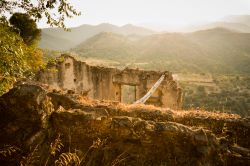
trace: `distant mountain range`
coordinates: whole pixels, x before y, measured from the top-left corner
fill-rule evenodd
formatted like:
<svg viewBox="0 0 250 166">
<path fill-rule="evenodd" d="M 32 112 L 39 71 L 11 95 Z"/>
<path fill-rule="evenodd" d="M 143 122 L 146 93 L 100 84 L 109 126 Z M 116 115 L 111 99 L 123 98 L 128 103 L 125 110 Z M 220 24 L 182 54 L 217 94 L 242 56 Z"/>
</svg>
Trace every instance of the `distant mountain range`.
<svg viewBox="0 0 250 166">
<path fill-rule="evenodd" d="M 72 29 L 71 32 L 66 32 L 62 29 L 56 28 L 48 28 L 42 30 L 42 39 L 40 45 L 41 48 L 56 50 L 67 50 L 78 54 L 82 57 L 116 61 L 123 65 L 128 65 L 132 67 L 139 67 L 147 69 L 162 70 L 169 70 L 175 72 L 200 72 L 223 73 L 231 74 L 232 73 L 250 73 L 250 16 L 246 15 L 242 16 L 231 16 L 223 18 L 220 22 L 216 22 L 198 27 L 192 28 L 197 31 L 186 33 L 160 33 L 141 27 L 130 25 L 121 26 L 121 27 L 109 24 L 101 24 L 96 26 L 88 25 L 83 25 Z"/>
<path fill-rule="evenodd" d="M 248 26 L 250 26 L 250 15 L 230 15 L 232 16 L 228 16 L 222 19 L 223 21 L 228 22 L 235 23 L 244 24 Z"/>
<path fill-rule="evenodd" d="M 48 28 L 42 29 L 42 38 L 40 43 L 40 47 L 43 48 L 55 50 L 67 50 L 73 47 L 91 37 L 92 37 L 97 34 L 103 32 L 111 32 L 124 35 L 136 35 L 141 36 L 150 35 L 154 33 L 153 31 L 142 27 L 139 27 L 129 24 L 122 26 L 121 27 L 106 23 L 105 23 L 94 26 L 92 25 L 84 25 L 77 27 L 73 28 L 72 27 L 70 32 L 64 31 L 63 29 L 59 28 Z"/>
<path fill-rule="evenodd" d="M 229 29 L 235 31 L 246 33 L 250 33 L 250 15 L 231 15 L 233 16 L 228 16 L 216 22 L 208 23 L 203 25 L 195 26 L 191 26 L 184 29 L 183 31 L 190 32 L 201 30 L 211 29 L 213 28 L 217 28 L 217 27 Z"/>
<path fill-rule="evenodd" d="M 119 34 L 124 35 L 128 35 L 136 37 L 151 35 L 156 33 L 160 33 L 149 29 L 129 24 L 122 26 L 121 27 L 106 23 L 105 23 L 94 26 L 86 24 L 78 27 L 71 28 L 71 32 L 67 32 L 60 28 L 48 28 L 42 29 L 42 36 L 40 44 L 41 49 L 42 48 L 62 51 L 67 50 L 76 46 L 87 39 L 102 32 L 110 32 Z M 187 27 L 183 29 L 179 29 L 179 31 L 186 32 L 192 32 L 202 30 L 210 29 L 219 27 L 224 28 L 235 31 L 246 33 L 250 33 L 250 15 L 231 15 L 233 16 L 228 16 L 216 22 L 204 24 L 204 25 L 195 26 Z"/>
<path fill-rule="evenodd" d="M 196 31 L 209 29 L 218 28 L 218 27 L 227 29 L 239 32 L 246 33 L 250 33 L 250 26 L 246 25 L 246 24 L 230 22 L 225 22 L 219 21 L 221 22 L 215 22 L 203 25 L 196 26 L 192 26 L 185 28 L 186 29 L 182 31 L 188 32 L 192 32 Z"/>
</svg>

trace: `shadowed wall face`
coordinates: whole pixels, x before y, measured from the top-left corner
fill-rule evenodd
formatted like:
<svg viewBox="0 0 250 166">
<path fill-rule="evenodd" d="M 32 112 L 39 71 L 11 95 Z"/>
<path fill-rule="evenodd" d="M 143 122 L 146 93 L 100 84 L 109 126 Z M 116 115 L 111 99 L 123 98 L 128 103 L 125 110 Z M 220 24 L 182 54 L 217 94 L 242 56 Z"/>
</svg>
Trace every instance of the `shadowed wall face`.
<svg viewBox="0 0 250 166">
<path fill-rule="evenodd" d="M 77 93 L 84 94 L 86 93 L 88 97 L 95 99 L 102 100 L 108 100 L 117 101 L 130 104 L 144 96 L 147 92 L 164 73 L 166 78 L 164 80 L 155 92 L 149 99 L 145 104 L 150 104 L 162 107 L 168 107 L 174 109 L 178 109 L 181 105 L 181 90 L 177 87 L 177 83 L 173 79 L 171 73 L 167 72 L 145 71 L 136 69 L 128 69 L 120 70 L 113 68 L 108 68 L 95 66 L 91 66 L 83 62 L 75 60 L 73 57 L 67 55 L 63 55 L 63 61 L 57 63 L 53 65 L 49 65 L 47 69 L 40 72 L 37 76 L 37 80 L 43 83 L 49 84 L 56 89 L 69 90 L 73 90 Z"/>
</svg>

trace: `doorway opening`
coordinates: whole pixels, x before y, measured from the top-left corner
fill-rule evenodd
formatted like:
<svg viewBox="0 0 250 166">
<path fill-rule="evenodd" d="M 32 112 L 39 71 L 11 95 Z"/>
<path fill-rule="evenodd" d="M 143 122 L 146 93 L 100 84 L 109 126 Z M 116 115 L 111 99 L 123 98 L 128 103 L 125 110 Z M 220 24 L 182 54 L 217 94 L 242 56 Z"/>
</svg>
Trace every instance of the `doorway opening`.
<svg viewBox="0 0 250 166">
<path fill-rule="evenodd" d="M 131 104 L 135 102 L 136 100 L 136 86 L 126 85 L 121 85 L 121 101 L 122 103 Z"/>
</svg>

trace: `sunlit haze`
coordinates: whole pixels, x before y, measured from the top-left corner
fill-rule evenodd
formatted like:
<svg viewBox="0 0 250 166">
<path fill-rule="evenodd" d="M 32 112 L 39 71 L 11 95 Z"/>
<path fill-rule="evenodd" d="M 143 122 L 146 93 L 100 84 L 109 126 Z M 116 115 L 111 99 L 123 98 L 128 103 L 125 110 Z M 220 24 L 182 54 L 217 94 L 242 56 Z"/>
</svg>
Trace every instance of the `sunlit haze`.
<svg viewBox="0 0 250 166">
<path fill-rule="evenodd" d="M 218 20 L 228 15 L 235 15 L 250 14 L 250 0 L 70 0 L 77 10 L 82 12 L 82 15 L 78 17 L 75 17 L 66 21 L 66 25 L 70 27 L 78 26 L 82 24 L 92 24 L 94 25 L 102 23 L 109 23 L 117 25 L 132 24 L 139 25 L 150 26 L 154 28 L 160 28 L 168 26 L 171 27 L 176 27 L 187 26 L 196 24 L 200 24 L 213 21 Z M 40 27 L 45 27 L 47 26 L 42 20 L 39 24 Z"/>
</svg>

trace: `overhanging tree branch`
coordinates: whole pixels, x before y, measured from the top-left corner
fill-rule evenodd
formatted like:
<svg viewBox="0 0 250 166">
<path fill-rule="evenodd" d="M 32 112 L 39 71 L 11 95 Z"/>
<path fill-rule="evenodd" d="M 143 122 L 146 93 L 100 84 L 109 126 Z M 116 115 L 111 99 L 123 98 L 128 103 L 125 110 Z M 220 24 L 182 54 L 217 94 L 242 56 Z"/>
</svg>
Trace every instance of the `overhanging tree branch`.
<svg viewBox="0 0 250 166">
<path fill-rule="evenodd" d="M 26 13 L 30 16 L 37 21 L 40 20 L 45 17 L 47 22 L 50 26 L 62 27 L 62 28 L 66 29 L 66 27 L 64 23 L 65 19 L 66 18 L 70 18 L 74 16 L 79 16 L 81 13 L 75 10 L 73 6 L 67 1 L 69 0 L 1 0 L 0 3 L 0 13 L 1 17 L 3 17 L 9 14 L 12 14 L 16 12 L 22 12 Z"/>
</svg>

